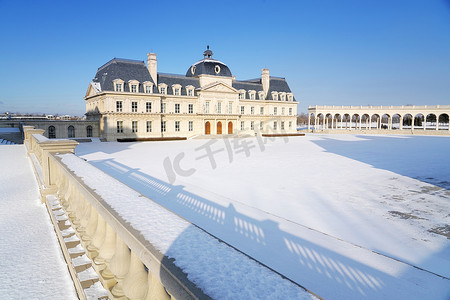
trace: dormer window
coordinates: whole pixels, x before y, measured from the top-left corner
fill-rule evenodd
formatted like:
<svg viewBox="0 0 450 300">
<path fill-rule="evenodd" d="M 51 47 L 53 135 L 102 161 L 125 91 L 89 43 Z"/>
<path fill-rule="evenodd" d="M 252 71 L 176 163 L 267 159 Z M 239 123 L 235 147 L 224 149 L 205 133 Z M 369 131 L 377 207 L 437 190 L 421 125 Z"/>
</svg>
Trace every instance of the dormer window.
<svg viewBox="0 0 450 300">
<path fill-rule="evenodd" d="M 123 85 L 124 81 L 120 79 L 117 79 L 113 80 L 114 91 L 115 90 L 117 92 L 123 92 L 124 90 L 124 89 Z"/>
<path fill-rule="evenodd" d="M 162 83 L 158 85 L 160 95 L 161 94 L 167 94 L 167 85 L 164 83 Z"/>
<path fill-rule="evenodd" d="M 281 93 L 280 95 L 280 99 L 278 100 L 282 101 L 286 101 L 286 93 Z"/>
<path fill-rule="evenodd" d="M 144 83 L 143 81 L 144 92 L 149 94 L 153 93 L 153 83 L 149 81 L 145 81 Z"/>
<path fill-rule="evenodd" d="M 128 83 L 129 87 L 129 91 L 133 93 L 137 93 L 138 92 L 139 82 L 140 81 L 134 80 L 130 80 Z"/>
<path fill-rule="evenodd" d="M 275 101 L 279 100 L 278 99 L 278 93 L 276 92 L 272 92 L 272 99 Z"/>
<path fill-rule="evenodd" d="M 181 85 L 179 84 L 176 84 L 172 85 L 172 87 L 173 95 L 177 95 L 177 96 L 181 95 Z"/>
<path fill-rule="evenodd" d="M 293 101 L 293 95 L 294 94 L 290 93 L 288 95 L 287 101 Z"/>
<path fill-rule="evenodd" d="M 194 96 L 194 86 L 190 85 L 189 85 L 187 86 L 186 87 L 186 95 L 191 97 Z"/>
<path fill-rule="evenodd" d="M 250 90 L 248 91 L 250 100 L 255 100 L 256 91 L 252 90 Z"/>
<path fill-rule="evenodd" d="M 239 99 L 245 99 L 245 90 L 239 90 Z"/>
<path fill-rule="evenodd" d="M 258 93 L 259 95 L 259 100 L 264 100 L 264 92 L 260 92 Z"/>
</svg>

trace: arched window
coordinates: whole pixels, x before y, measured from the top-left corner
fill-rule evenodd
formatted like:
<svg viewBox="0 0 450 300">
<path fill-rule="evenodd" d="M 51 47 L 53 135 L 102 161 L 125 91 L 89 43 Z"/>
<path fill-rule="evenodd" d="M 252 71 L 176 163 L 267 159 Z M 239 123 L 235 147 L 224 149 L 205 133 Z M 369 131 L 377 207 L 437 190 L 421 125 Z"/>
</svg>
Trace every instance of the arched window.
<svg viewBox="0 0 450 300">
<path fill-rule="evenodd" d="M 90 125 L 86 127 L 86 136 L 88 137 L 92 137 L 92 126 Z"/>
<path fill-rule="evenodd" d="M 74 126 L 70 125 L 68 128 L 68 138 L 74 138 L 75 136 L 75 130 Z"/>
<path fill-rule="evenodd" d="M 50 139 L 56 138 L 56 131 L 54 126 L 49 126 L 48 129 L 48 135 Z"/>
</svg>

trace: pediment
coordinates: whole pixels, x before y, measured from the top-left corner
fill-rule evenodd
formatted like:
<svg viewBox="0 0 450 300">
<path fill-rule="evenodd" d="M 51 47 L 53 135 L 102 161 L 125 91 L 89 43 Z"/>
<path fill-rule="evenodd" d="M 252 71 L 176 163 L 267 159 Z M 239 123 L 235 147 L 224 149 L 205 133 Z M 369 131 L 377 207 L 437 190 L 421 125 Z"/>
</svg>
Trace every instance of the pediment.
<svg viewBox="0 0 450 300">
<path fill-rule="evenodd" d="M 201 88 L 200 91 L 215 92 L 236 93 L 238 93 L 238 91 L 234 88 L 222 82 L 215 82 Z"/>
<path fill-rule="evenodd" d="M 93 96 L 100 92 L 101 92 L 101 90 L 100 83 L 96 82 L 91 82 L 87 90 L 85 97 L 88 97 Z"/>
</svg>

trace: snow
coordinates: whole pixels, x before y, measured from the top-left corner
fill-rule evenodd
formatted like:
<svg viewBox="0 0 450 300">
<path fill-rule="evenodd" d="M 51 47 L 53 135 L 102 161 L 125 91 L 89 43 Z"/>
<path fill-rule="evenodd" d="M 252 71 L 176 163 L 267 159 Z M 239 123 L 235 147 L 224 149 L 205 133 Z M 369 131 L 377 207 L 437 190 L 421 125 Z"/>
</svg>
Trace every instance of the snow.
<svg viewBox="0 0 450 300">
<path fill-rule="evenodd" d="M 142 233 L 145 238 L 157 249 L 169 257 L 175 259 L 174 263 L 188 274 L 188 278 L 214 299 L 279 299 L 283 298 L 292 299 L 311 299 L 315 298 L 298 286 L 285 279 L 232 248 L 216 239 L 147 198 L 92 166 L 80 158 L 72 154 L 60 154 L 63 163 L 93 189 L 134 228 Z M 74 251 L 73 247 L 69 252 Z"/>
<path fill-rule="evenodd" d="M 326 299 L 376 299 L 385 298 L 408 299 L 448 299 L 450 295 L 450 244 L 449 240 L 450 184 L 450 138 L 422 136 L 308 135 L 304 137 L 265 139 L 265 144 L 258 138 L 128 143 L 84 143 L 76 147 L 76 154 L 148 197 Z M 173 248 L 185 246 L 187 252 L 192 238 L 187 228 L 181 226 L 178 231 L 173 228 L 167 230 L 179 235 L 175 241 L 167 240 L 162 248 L 170 254 Z M 135 213 L 144 209 L 145 203 L 134 207 Z M 149 218 L 140 220 L 144 231 Z M 213 154 L 208 156 L 208 146 Z M 153 213 L 149 205 L 148 213 Z"/>
<path fill-rule="evenodd" d="M 78 299 L 51 222 L 45 207 L 40 200 L 38 188 L 24 145 L 10 145 L 0 147 L 0 164 L 2 168 L 0 175 L 0 299 Z"/>
</svg>

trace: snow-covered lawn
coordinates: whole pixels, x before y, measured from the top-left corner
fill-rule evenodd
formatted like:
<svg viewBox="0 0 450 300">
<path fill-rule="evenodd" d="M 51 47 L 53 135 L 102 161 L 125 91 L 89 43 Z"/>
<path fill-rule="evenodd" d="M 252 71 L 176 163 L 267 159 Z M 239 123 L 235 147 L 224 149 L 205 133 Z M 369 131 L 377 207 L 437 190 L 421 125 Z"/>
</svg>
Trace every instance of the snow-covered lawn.
<svg viewBox="0 0 450 300">
<path fill-rule="evenodd" d="M 83 143 L 76 147 L 76 154 L 145 195 L 326 299 L 448 299 L 450 295 L 450 190 L 450 137 L 323 135 L 262 140 L 257 138 L 212 140 L 202 139 L 174 142 L 115 143 Z"/>
<path fill-rule="evenodd" d="M 45 207 L 41 202 L 37 184 L 24 145 L 0 145 L 0 164 L 1 168 L 0 175 L 0 299 L 78 299 L 64 259 L 51 222 Z"/>
</svg>

